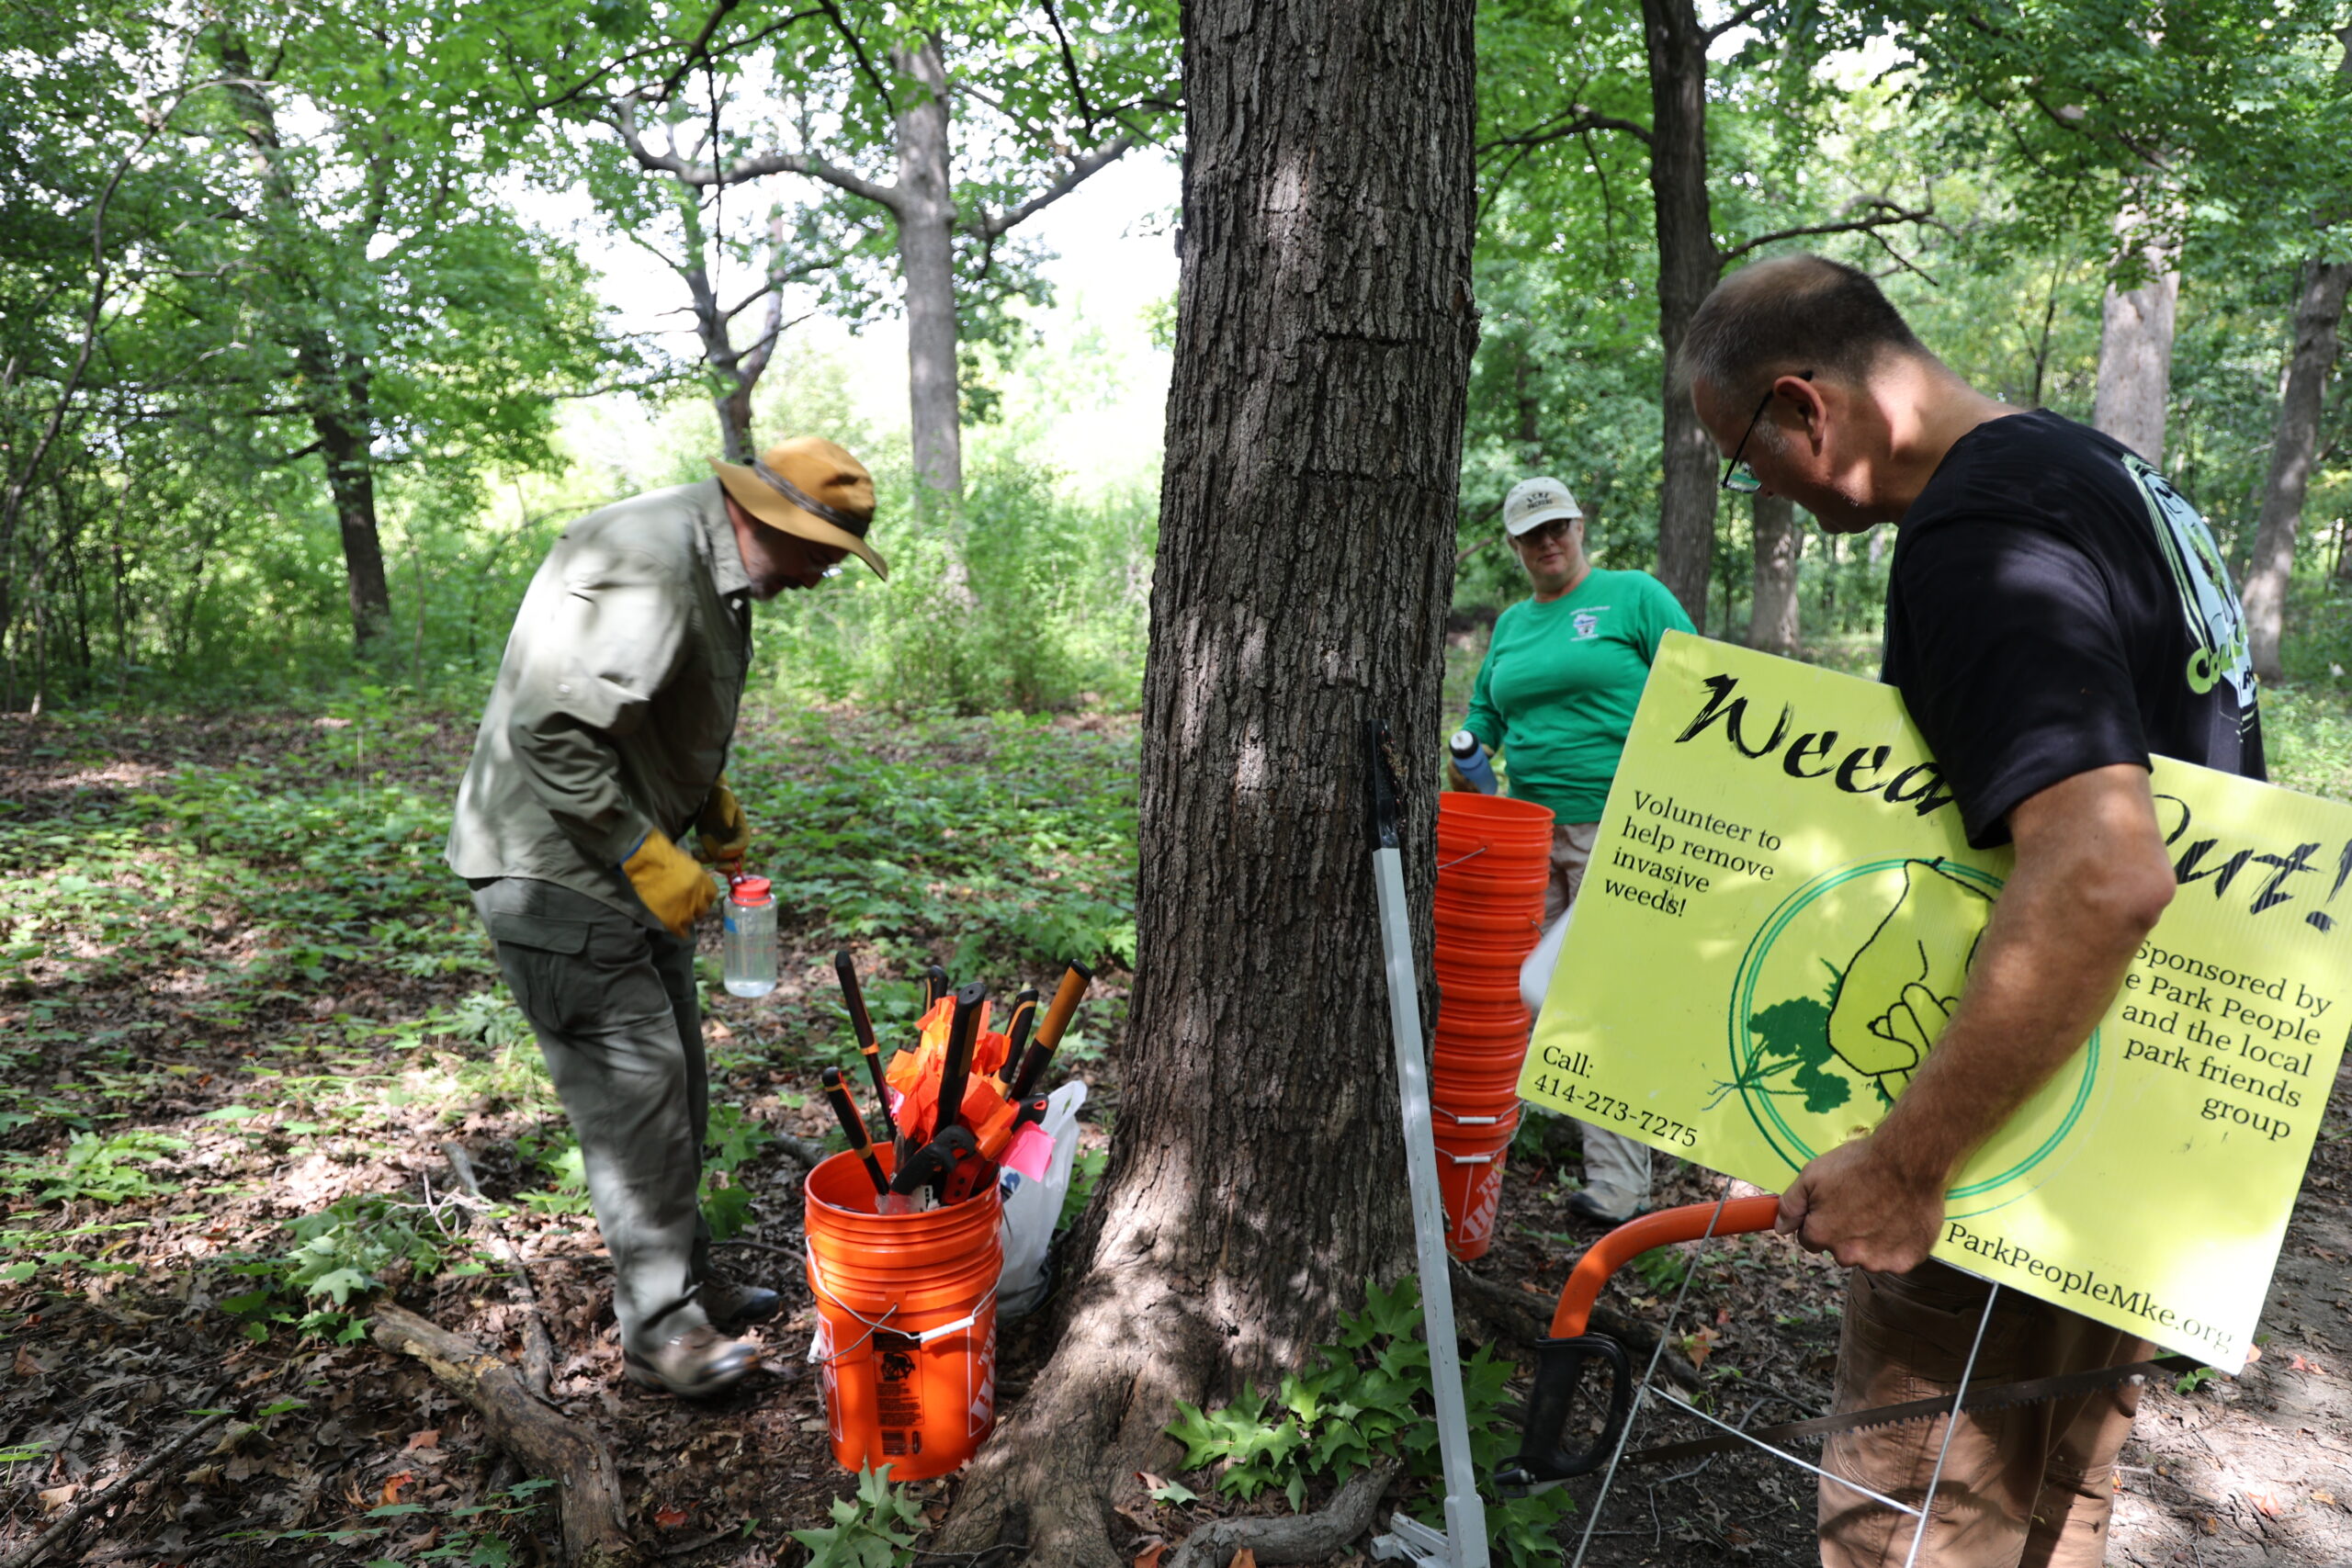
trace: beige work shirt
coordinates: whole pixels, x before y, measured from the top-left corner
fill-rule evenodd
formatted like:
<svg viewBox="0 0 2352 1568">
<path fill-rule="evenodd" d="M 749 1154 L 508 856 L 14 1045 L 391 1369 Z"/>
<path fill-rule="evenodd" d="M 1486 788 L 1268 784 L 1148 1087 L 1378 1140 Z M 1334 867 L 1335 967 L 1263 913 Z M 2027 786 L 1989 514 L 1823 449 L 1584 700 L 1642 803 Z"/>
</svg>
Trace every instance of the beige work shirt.
<svg viewBox="0 0 2352 1568">
<path fill-rule="evenodd" d="M 718 480 L 653 491 L 602 508 L 569 526 L 537 571 L 518 613 L 458 795 L 445 859 L 466 878 L 525 877 L 565 886 L 658 927 L 618 868 L 653 829 L 682 840 L 724 767 L 749 664 L 749 583 Z"/>
</svg>

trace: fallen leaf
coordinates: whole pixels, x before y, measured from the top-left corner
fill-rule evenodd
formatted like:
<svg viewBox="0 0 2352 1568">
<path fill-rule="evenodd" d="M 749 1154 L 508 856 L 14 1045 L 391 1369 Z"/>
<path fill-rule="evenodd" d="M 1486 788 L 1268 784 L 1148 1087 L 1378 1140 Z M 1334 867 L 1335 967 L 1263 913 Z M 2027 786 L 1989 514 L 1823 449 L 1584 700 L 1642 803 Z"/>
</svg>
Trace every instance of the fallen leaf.
<svg viewBox="0 0 2352 1568">
<path fill-rule="evenodd" d="M 58 1486 L 39 1491 L 37 1495 L 46 1510 L 54 1511 L 68 1505 L 80 1489 L 80 1483 L 68 1483 Z"/>
<path fill-rule="evenodd" d="M 437 1449 L 441 1432 L 436 1428 L 426 1428 L 414 1433 L 406 1442 L 403 1451 Z"/>
<path fill-rule="evenodd" d="M 1253 1548 L 1243 1547 L 1238 1549 L 1227 1568 L 1258 1568 Z"/>
<path fill-rule="evenodd" d="M 662 1529 L 675 1529 L 688 1522 L 691 1515 L 685 1510 L 666 1505 L 657 1509 L 653 1517 L 655 1524 Z"/>
<path fill-rule="evenodd" d="M 2293 1371 L 2324 1375 L 2324 1368 L 2297 1353 L 2290 1356 L 2290 1369 Z"/>
<path fill-rule="evenodd" d="M 1156 1540 L 1133 1559 L 1132 1568 L 1160 1568 L 1168 1551 L 1168 1544 L 1163 1540 Z"/>
<path fill-rule="evenodd" d="M 1702 1326 L 1682 1338 L 1682 1348 L 1693 1368 L 1702 1368 L 1722 1337 L 1713 1326 Z"/>
<path fill-rule="evenodd" d="M 380 1495 L 381 1502 L 388 1505 L 400 1503 L 400 1491 L 416 1481 L 415 1472 L 404 1471 L 390 1477 L 383 1484 Z"/>
<path fill-rule="evenodd" d="M 2280 1505 L 2277 1498 L 2267 1491 L 2249 1491 L 2246 1495 L 2250 1504 L 2266 1517 L 2277 1517 L 2281 1511 Z"/>
<path fill-rule="evenodd" d="M 20 1378 L 29 1378 L 40 1375 L 46 1371 L 27 1348 L 19 1347 L 14 1360 L 14 1373 Z"/>
<path fill-rule="evenodd" d="M 2312 1494 L 2312 1501 L 2324 1506 L 2333 1506 L 2335 1502 L 2335 1498 L 2331 1493 L 2324 1491 L 2316 1491 Z"/>
<path fill-rule="evenodd" d="M 1151 1472 L 1139 1471 L 1134 1473 L 1148 1493 L 1160 1489 L 1166 1485 L 1166 1481 Z"/>
</svg>

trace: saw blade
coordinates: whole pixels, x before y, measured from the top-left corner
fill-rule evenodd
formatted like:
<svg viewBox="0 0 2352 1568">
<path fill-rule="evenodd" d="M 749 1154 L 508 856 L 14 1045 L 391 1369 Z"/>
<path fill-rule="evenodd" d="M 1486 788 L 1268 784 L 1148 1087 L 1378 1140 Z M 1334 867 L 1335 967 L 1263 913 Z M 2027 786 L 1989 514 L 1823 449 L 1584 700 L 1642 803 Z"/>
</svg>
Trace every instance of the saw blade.
<svg viewBox="0 0 2352 1568">
<path fill-rule="evenodd" d="M 1795 1421 L 1735 1434 L 1728 1433 L 1649 1448 L 1626 1455 L 1623 1464 L 1655 1464 L 1703 1456 L 1755 1444 L 1775 1444 L 1794 1438 L 1823 1436 L 1935 1417 L 1952 1411 L 1953 1398 L 1945 1395 Z M 2168 1357 L 2017 1382 L 1972 1389 L 1959 1401 L 1962 1412 L 1972 1413 L 2049 1402 L 2163 1374 L 2181 1373 L 2199 1365 L 2188 1357 Z M 1705 1419 L 1703 1413 L 1670 1393 L 1661 1395 L 1668 1403 Z"/>
</svg>

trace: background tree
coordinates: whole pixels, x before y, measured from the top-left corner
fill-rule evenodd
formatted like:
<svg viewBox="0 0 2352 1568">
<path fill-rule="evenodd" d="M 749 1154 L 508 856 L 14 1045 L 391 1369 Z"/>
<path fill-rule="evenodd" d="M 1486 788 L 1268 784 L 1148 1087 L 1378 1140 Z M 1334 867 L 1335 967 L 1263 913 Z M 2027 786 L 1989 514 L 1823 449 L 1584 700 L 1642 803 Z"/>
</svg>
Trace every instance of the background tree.
<svg viewBox="0 0 2352 1568">
<path fill-rule="evenodd" d="M 676 85 L 670 79 L 609 98 L 602 114 L 635 160 L 694 187 L 718 187 L 787 174 L 804 176 L 889 216 L 907 325 L 914 468 L 927 488 L 953 506 L 963 494 L 960 345 L 1012 231 L 1131 150 L 1159 137 L 1176 96 L 1169 16 L 1159 6 L 1116 1 L 916 8 L 844 0 L 758 30 L 775 33 L 773 72 L 822 106 L 746 151 L 695 159 L 649 142 L 640 122 L 648 106 L 669 102 Z"/>
<path fill-rule="evenodd" d="M 1175 1399 L 1220 1395 L 1296 1361 L 1364 1282 L 1403 1266 L 1409 1231 L 1401 1188 L 1363 1183 L 1365 1168 L 1394 1168 L 1401 1153 L 1362 811 L 1361 725 L 1383 717 L 1412 755 L 1435 733 L 1466 376 L 1476 327 L 1471 299 L 1473 27 L 1468 0 L 1199 0 L 1186 8 L 1186 250 L 1145 699 L 1137 972 L 1111 1162 L 1074 1250 L 1056 1354 L 967 1482 L 949 1546 L 988 1544 L 1018 1514 L 1035 1559 L 1088 1567 L 1117 1562 L 1105 1532 L 1111 1492 L 1159 1449 Z M 1432 770 L 1406 765 L 1417 834 L 1426 846 Z M 1411 874 L 1424 897 L 1433 873 L 1425 849 Z"/>
</svg>

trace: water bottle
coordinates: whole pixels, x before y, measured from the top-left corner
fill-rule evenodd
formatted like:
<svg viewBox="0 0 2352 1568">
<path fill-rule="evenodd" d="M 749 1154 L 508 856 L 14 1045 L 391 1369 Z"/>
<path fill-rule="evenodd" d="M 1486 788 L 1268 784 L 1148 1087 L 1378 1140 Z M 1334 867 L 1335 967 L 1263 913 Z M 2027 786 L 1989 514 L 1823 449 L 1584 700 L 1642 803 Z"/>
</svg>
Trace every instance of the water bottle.
<svg viewBox="0 0 2352 1568">
<path fill-rule="evenodd" d="M 1472 732 L 1464 728 L 1455 732 L 1450 740 L 1450 749 L 1455 767 L 1476 792 L 1492 795 L 1498 791 L 1498 782 L 1479 740 Z"/>
<path fill-rule="evenodd" d="M 764 996 L 775 988 L 777 975 L 775 934 L 775 908 L 769 878 L 743 875 L 732 881 L 724 907 L 724 987 L 730 995 L 747 998 Z"/>
</svg>

